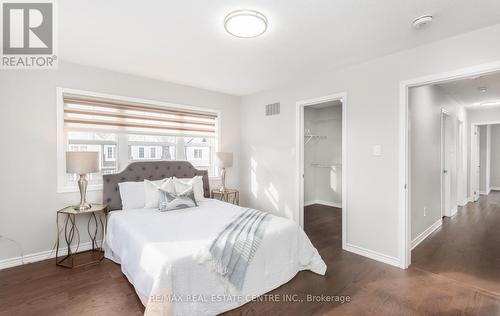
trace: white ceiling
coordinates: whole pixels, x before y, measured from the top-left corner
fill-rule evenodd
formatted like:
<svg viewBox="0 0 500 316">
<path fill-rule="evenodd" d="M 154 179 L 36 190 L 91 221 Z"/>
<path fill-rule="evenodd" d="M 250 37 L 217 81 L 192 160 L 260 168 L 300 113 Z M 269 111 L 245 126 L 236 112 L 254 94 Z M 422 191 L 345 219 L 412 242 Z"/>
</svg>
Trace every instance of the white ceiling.
<svg viewBox="0 0 500 316">
<path fill-rule="evenodd" d="M 246 95 L 284 85 L 303 76 L 310 77 L 325 70 L 370 59 L 468 31 L 500 23 L 500 1 L 496 0 L 248 0 L 162 0 L 142 1 L 120 0 L 88 0 L 84 1 L 58 1 L 59 19 L 59 55 L 61 59 L 83 64 L 179 83 L 237 95 Z M 253 39 L 241 39 L 230 36 L 224 31 L 223 20 L 227 13 L 242 8 L 255 9 L 266 15 L 269 21 L 269 29 L 263 36 Z M 416 31 L 411 28 L 411 21 L 422 14 L 433 14 L 435 18 L 432 27 Z"/>
<path fill-rule="evenodd" d="M 473 108 L 477 107 L 476 103 L 491 102 L 500 101 L 500 72 L 496 72 L 488 75 L 484 75 L 478 78 L 472 78 L 453 81 L 436 85 L 439 87 L 463 105 Z M 482 93 L 478 89 L 482 87 L 488 88 L 486 92 Z"/>
</svg>

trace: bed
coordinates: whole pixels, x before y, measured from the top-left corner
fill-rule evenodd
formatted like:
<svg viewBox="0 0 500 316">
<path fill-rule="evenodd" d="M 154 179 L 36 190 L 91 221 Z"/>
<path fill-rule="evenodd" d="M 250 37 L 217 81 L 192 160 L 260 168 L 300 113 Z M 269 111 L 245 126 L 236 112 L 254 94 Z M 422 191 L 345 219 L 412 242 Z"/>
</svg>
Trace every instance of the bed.
<svg viewBox="0 0 500 316">
<path fill-rule="evenodd" d="M 195 169 L 188 161 L 163 161 L 161 162 L 136 162 L 131 164 L 123 171 L 117 174 L 103 175 L 103 201 L 109 205 L 110 209 L 104 246 L 106 257 L 121 265 L 121 269 L 135 289 L 137 294 L 145 306 L 145 314 L 156 315 L 215 315 L 235 308 L 288 282 L 301 270 L 309 270 L 322 275 L 326 273 L 326 266 L 319 254 L 301 228 L 291 220 L 275 216 L 270 216 L 260 245 L 248 266 L 242 289 L 228 287 L 210 265 L 203 263 L 199 258 L 200 254 L 226 225 L 245 209 L 241 207 L 209 198 L 209 185 L 207 172 Z M 135 209 L 122 211 L 118 183 L 129 181 L 157 180 L 170 177 L 188 178 L 202 175 L 203 183 L 204 199 L 199 202 L 197 207 L 160 213 L 157 209 Z"/>
</svg>

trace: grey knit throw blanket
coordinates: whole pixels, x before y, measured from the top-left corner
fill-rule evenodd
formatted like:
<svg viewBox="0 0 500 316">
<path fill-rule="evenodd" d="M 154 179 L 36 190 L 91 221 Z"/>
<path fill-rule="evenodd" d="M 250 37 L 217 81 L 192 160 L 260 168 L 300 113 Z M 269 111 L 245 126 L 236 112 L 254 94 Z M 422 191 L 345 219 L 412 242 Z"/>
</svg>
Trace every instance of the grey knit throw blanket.
<svg viewBox="0 0 500 316">
<path fill-rule="evenodd" d="M 268 213 L 253 209 L 247 209 L 225 227 L 214 240 L 209 249 L 210 260 L 214 266 L 214 270 L 218 273 L 237 289 L 241 290 L 243 286 L 248 266 L 259 246 L 263 236 L 267 220 Z"/>
</svg>

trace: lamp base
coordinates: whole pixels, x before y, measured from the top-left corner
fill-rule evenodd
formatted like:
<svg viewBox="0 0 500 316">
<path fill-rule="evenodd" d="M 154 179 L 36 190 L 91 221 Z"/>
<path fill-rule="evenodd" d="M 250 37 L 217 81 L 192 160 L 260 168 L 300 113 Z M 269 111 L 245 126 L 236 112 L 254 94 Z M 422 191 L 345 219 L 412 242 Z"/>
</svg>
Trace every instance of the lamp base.
<svg viewBox="0 0 500 316">
<path fill-rule="evenodd" d="M 80 202 L 79 204 L 74 206 L 74 210 L 81 211 L 87 210 L 91 208 L 90 204 L 86 202 L 87 178 L 86 180 L 86 174 L 80 174 L 80 176 L 78 182 L 79 189 L 80 193 Z"/>
<path fill-rule="evenodd" d="M 90 204 L 86 202 L 82 203 L 78 205 L 75 205 L 73 208 L 74 210 L 81 211 L 87 210 L 91 208 L 91 204 Z"/>
<path fill-rule="evenodd" d="M 224 167 L 222 167 L 221 172 L 221 185 L 219 189 L 220 192 L 223 193 L 226 191 L 225 184 L 225 179 L 226 171 Z"/>
</svg>

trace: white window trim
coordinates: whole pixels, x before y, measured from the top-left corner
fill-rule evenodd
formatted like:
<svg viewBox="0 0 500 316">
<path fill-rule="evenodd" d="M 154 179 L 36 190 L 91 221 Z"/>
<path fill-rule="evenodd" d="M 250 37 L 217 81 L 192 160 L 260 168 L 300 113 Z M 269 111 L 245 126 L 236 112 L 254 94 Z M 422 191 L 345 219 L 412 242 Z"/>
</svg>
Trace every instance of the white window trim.
<svg viewBox="0 0 500 316">
<path fill-rule="evenodd" d="M 215 130 L 216 138 L 216 152 L 221 150 L 221 140 L 222 136 L 221 132 L 222 111 L 204 107 L 188 105 L 152 100 L 132 97 L 121 96 L 103 93 L 60 87 L 56 87 L 56 108 L 57 140 L 57 193 L 79 192 L 78 186 L 70 186 L 64 185 L 64 179 L 66 175 L 65 143 L 64 130 L 64 102 L 63 98 L 64 94 L 72 94 L 97 98 L 103 98 L 126 102 L 151 104 L 152 105 L 189 110 L 206 112 L 210 112 L 217 115 Z M 102 190 L 102 184 L 92 184 L 88 186 L 87 191 L 97 191 Z M 210 180 L 219 180 L 220 176 L 209 177 Z"/>
</svg>

